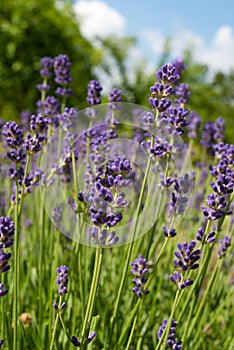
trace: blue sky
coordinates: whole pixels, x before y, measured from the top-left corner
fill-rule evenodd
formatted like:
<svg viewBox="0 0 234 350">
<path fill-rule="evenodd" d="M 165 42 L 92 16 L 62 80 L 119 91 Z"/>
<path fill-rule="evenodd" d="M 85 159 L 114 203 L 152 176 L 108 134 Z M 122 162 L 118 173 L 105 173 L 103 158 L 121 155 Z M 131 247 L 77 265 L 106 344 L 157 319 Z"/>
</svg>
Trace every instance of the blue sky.
<svg viewBox="0 0 234 350">
<path fill-rule="evenodd" d="M 139 56 L 145 57 L 154 63 L 159 58 L 162 51 L 164 41 L 166 36 L 170 36 L 173 38 L 172 45 L 172 51 L 175 56 L 181 55 L 184 48 L 189 45 L 193 50 L 195 59 L 210 65 L 213 70 L 221 69 L 226 71 L 234 67 L 234 2 L 230 0 L 217 1 L 205 0 L 188 1 L 182 0 L 173 1 L 171 0 L 166 1 L 150 0 L 140 1 L 127 0 L 123 1 L 105 0 L 78 0 L 75 4 L 75 8 L 79 19 L 81 19 L 81 28 L 84 35 L 91 39 L 97 34 L 105 36 L 110 34 L 119 36 L 132 35 L 138 39 L 138 46 L 135 52 L 135 57 Z"/>
</svg>

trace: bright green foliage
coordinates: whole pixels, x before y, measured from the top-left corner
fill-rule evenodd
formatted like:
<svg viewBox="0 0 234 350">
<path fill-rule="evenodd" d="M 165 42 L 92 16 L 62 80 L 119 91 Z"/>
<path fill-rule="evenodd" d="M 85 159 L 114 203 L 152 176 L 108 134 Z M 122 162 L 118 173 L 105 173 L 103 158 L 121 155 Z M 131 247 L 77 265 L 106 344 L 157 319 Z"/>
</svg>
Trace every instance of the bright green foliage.
<svg viewBox="0 0 234 350">
<path fill-rule="evenodd" d="M 90 43 L 82 37 L 77 20 L 68 1 L 57 2 L 53 0 L 1 0 L 0 23 L 0 92 L 0 114 L 3 119 L 8 119 L 17 118 L 20 112 L 26 109 L 31 109 L 31 113 L 36 100 L 39 98 L 39 93 L 36 88 L 36 85 L 41 82 L 38 74 L 40 61 L 40 57 L 47 56 L 54 57 L 59 54 L 67 54 L 72 64 L 72 69 L 74 97 L 70 99 L 72 105 L 81 105 L 85 102 L 86 88 L 87 84 L 92 76 L 92 67 L 96 65 L 99 61 L 100 57 L 99 51 L 94 49 Z"/>
</svg>

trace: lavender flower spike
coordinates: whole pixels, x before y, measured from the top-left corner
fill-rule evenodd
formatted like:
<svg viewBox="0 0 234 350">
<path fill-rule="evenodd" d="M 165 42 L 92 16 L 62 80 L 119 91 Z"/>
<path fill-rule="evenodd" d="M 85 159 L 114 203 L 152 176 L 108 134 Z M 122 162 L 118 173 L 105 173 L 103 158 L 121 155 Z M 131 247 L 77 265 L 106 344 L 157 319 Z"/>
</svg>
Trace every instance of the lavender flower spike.
<svg viewBox="0 0 234 350">
<path fill-rule="evenodd" d="M 2 297 L 8 293 L 8 290 L 6 289 L 4 289 L 4 287 L 3 283 L 0 283 L 0 297 Z"/>
<path fill-rule="evenodd" d="M 58 286 L 58 292 L 60 296 L 61 296 L 67 293 L 68 275 L 68 267 L 64 265 L 57 268 L 57 274 L 56 282 Z"/>
<path fill-rule="evenodd" d="M 131 273 L 135 276 L 135 277 L 136 278 L 131 281 L 136 285 L 132 290 L 138 297 L 141 297 L 145 295 L 149 294 L 149 290 L 145 289 L 145 285 L 148 279 L 147 275 L 152 272 L 150 268 L 150 264 L 141 254 L 131 263 L 132 267 Z"/>
</svg>

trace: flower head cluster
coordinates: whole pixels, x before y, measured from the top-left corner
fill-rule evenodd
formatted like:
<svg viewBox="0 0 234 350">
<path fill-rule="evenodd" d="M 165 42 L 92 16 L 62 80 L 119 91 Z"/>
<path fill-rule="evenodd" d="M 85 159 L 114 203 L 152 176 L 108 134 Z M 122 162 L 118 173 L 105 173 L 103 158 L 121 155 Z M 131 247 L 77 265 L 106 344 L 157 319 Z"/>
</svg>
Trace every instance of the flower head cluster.
<svg viewBox="0 0 234 350">
<path fill-rule="evenodd" d="M 186 125 L 188 132 L 188 137 L 191 138 L 196 138 L 198 136 L 198 132 L 202 121 L 200 116 L 194 111 L 193 111 L 189 113 L 188 118 L 187 125 Z"/>
<path fill-rule="evenodd" d="M 171 325 L 167 341 L 167 343 L 171 349 L 175 350 L 179 350 L 182 349 L 182 340 L 180 340 L 176 341 L 176 335 L 175 331 L 178 324 L 173 318 Z M 164 319 L 163 320 L 162 324 L 160 327 L 157 334 L 159 339 L 161 338 L 167 325 L 168 321 L 166 318 Z"/>
<path fill-rule="evenodd" d="M 218 254 L 217 252 L 219 258 L 223 258 L 226 254 L 227 249 L 231 246 L 231 237 L 229 236 L 225 236 L 224 238 L 220 240 L 220 246 L 218 250 Z"/>
<path fill-rule="evenodd" d="M 5 252 L 5 249 L 9 248 L 13 243 L 13 239 L 12 239 L 15 230 L 14 223 L 10 217 L 0 217 L 0 273 L 2 273 L 7 272 L 10 268 L 9 261 L 11 257 L 11 253 Z M 1 283 L 0 286 L 0 296 L 5 296 L 3 295 L 7 294 L 8 290 L 3 288 L 3 283 Z"/>
<path fill-rule="evenodd" d="M 116 236 L 116 232 L 114 231 L 108 232 L 108 229 L 104 228 L 102 229 L 96 226 L 94 226 L 91 230 L 91 237 L 93 241 L 94 244 L 102 247 L 106 247 L 111 246 L 117 242 L 118 242 L 119 238 Z"/>
<path fill-rule="evenodd" d="M 180 107 L 171 107 L 167 109 L 165 113 L 162 114 L 162 121 L 166 120 L 167 121 L 172 125 L 173 125 L 175 129 L 173 132 L 177 135 L 183 135 L 184 133 L 184 129 L 187 124 L 187 116 L 189 112 L 185 108 L 178 106 Z"/>
<path fill-rule="evenodd" d="M 2 297 L 8 293 L 8 290 L 6 289 L 4 289 L 4 287 L 3 283 L 0 283 L 0 297 Z"/>
<path fill-rule="evenodd" d="M 189 90 L 189 86 L 187 84 L 181 83 L 175 87 L 175 96 L 177 97 L 176 100 L 175 100 L 178 106 L 184 106 L 188 101 L 190 94 L 191 94 Z"/>
<path fill-rule="evenodd" d="M 119 102 L 121 102 L 122 98 L 122 91 L 117 89 L 113 89 L 110 93 L 108 98 L 109 102 L 108 104 L 108 108 L 110 108 L 110 110 L 114 110 L 119 108 L 118 103 Z"/>
<path fill-rule="evenodd" d="M 24 139 L 23 131 L 22 130 L 16 122 L 8 122 L 3 126 L 3 130 L 2 132 L 5 137 L 7 145 L 11 148 L 18 148 L 23 145 Z"/>
<path fill-rule="evenodd" d="M 190 192 L 193 185 L 193 177 L 190 175 L 186 173 L 184 176 L 180 176 L 179 178 L 174 181 L 174 190 L 171 194 L 171 201 L 169 205 L 170 209 L 170 211 L 174 213 L 175 214 L 180 214 L 184 213 L 185 210 L 188 203 L 188 196 Z"/>
<path fill-rule="evenodd" d="M 53 59 L 49 57 L 43 57 L 40 61 L 41 68 L 40 73 L 40 74 L 43 79 L 43 83 L 37 85 L 38 90 L 42 91 L 41 92 L 50 90 L 50 86 L 47 83 L 47 81 L 52 75 Z"/>
<path fill-rule="evenodd" d="M 44 102 L 40 100 L 37 102 L 37 108 L 38 106 L 37 112 L 43 114 L 45 117 L 49 118 L 47 122 L 51 123 L 55 117 L 59 115 L 60 108 L 60 104 L 58 100 L 58 99 L 53 96 L 47 96 Z"/>
<path fill-rule="evenodd" d="M 174 254 L 177 259 L 174 259 L 174 263 L 176 267 L 183 271 L 192 270 L 197 269 L 199 266 L 199 262 L 201 253 L 201 249 L 195 249 L 196 245 L 196 241 L 194 240 L 189 243 L 185 242 L 181 244 L 179 243 L 177 244 L 178 250 L 175 251 Z"/>
<path fill-rule="evenodd" d="M 203 243 L 202 244 L 202 245 L 207 244 L 209 244 L 215 242 L 215 236 L 216 232 L 214 231 L 212 231 L 206 235 L 205 234 L 205 233 L 202 227 L 201 226 L 198 230 L 196 237 L 197 240 Z"/>
<path fill-rule="evenodd" d="M 72 90 L 67 86 L 72 82 L 72 78 L 70 74 L 70 66 L 71 64 L 68 56 L 66 55 L 62 55 L 62 54 L 55 57 L 53 62 L 55 77 L 55 82 L 59 85 L 61 86 L 56 89 L 56 94 L 64 97 L 72 95 Z"/>
<path fill-rule="evenodd" d="M 179 271 L 174 271 L 174 275 L 170 275 L 169 278 L 179 289 L 183 289 L 192 285 L 193 284 L 193 280 L 189 279 L 183 280 L 183 275 L 178 272 Z"/>
<path fill-rule="evenodd" d="M 72 340 L 73 345 L 77 346 L 75 347 L 80 347 L 81 345 L 81 343 L 76 336 L 72 336 L 71 340 Z M 96 331 L 92 332 L 88 335 L 87 341 L 88 345 L 96 336 L 96 332 L 94 332 Z"/>
<path fill-rule="evenodd" d="M 222 141 L 224 137 L 225 126 L 225 122 L 223 118 L 219 117 L 213 122 L 208 122 L 205 124 L 203 129 L 201 142 L 202 146 L 209 148 L 212 152 L 213 154 L 213 149 L 214 145 Z"/>
<path fill-rule="evenodd" d="M 65 265 L 64 265 L 57 268 L 57 275 L 56 282 L 58 286 L 58 293 L 60 296 L 64 295 L 68 292 L 67 288 L 68 282 L 68 272 L 69 270 L 67 266 Z"/>
<path fill-rule="evenodd" d="M 152 272 L 151 265 L 141 254 L 131 263 L 132 267 L 131 272 L 135 277 L 132 281 L 135 286 L 132 290 L 137 296 L 138 297 L 142 297 L 148 294 L 149 294 L 149 290 L 145 288 L 145 285 L 148 279 L 148 275 Z"/>
<path fill-rule="evenodd" d="M 15 228 L 14 223 L 11 218 L 7 216 L 8 217 L 0 217 L 0 249 L 7 248 L 13 245 L 13 240 L 12 238 L 14 235 Z"/>
<path fill-rule="evenodd" d="M 101 103 L 101 95 L 102 87 L 100 82 L 95 80 L 91 80 L 88 85 L 87 94 L 87 102 L 92 106 L 97 105 Z"/>
</svg>

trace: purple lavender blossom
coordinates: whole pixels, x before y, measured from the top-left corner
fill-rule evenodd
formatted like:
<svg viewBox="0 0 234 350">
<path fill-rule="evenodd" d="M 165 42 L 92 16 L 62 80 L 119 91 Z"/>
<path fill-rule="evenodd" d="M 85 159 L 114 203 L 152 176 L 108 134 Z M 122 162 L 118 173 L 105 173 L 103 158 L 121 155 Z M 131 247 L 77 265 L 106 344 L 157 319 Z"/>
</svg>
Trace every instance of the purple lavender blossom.
<svg viewBox="0 0 234 350">
<path fill-rule="evenodd" d="M 66 55 L 61 55 L 63 54 L 56 56 L 53 63 L 55 75 L 55 79 L 54 79 L 57 84 L 61 86 L 56 89 L 56 94 L 64 97 L 72 95 L 72 91 L 71 89 L 67 87 L 72 81 L 72 77 L 70 75 L 70 66 L 71 64 L 68 56 Z"/>
<path fill-rule="evenodd" d="M 42 114 L 37 114 L 39 115 L 32 115 L 31 117 L 30 124 L 30 128 L 33 133 L 41 133 L 47 130 L 48 123 L 48 119 L 43 116 Z"/>
<path fill-rule="evenodd" d="M 6 216 L 7 217 L 0 217 L 0 249 L 7 248 L 13 245 L 13 240 L 12 238 L 14 235 L 15 228 L 14 223 L 10 217 Z"/>
<path fill-rule="evenodd" d="M 187 279 L 183 281 L 183 275 L 178 272 L 179 271 L 174 271 L 174 274 L 169 276 L 169 278 L 171 281 L 172 282 L 180 289 L 184 289 L 184 288 L 188 287 L 193 284 L 193 280 L 189 279 Z"/>
<path fill-rule="evenodd" d="M 8 122 L 3 126 L 3 130 L 2 132 L 6 139 L 7 145 L 12 148 L 17 148 L 21 146 L 22 145 L 24 141 L 23 140 L 24 137 L 22 129 L 20 128 L 16 122 Z"/>
<path fill-rule="evenodd" d="M 163 226 L 163 228 L 162 226 L 163 232 L 165 236 L 166 237 L 175 237 L 177 234 L 176 230 L 173 228 L 168 228 L 165 226 Z"/>
<path fill-rule="evenodd" d="M 226 201 L 224 196 L 220 196 L 215 193 L 213 193 L 208 195 L 206 202 L 208 206 L 208 208 L 204 206 L 202 206 L 202 211 L 204 216 L 209 220 L 213 221 L 219 219 L 225 215 Z"/>
<path fill-rule="evenodd" d="M 1 348 L 4 343 L 4 340 L 0 340 L 0 346 Z"/>
<path fill-rule="evenodd" d="M 177 81 L 180 77 L 180 76 L 176 68 L 173 64 L 169 63 L 167 63 L 162 66 L 156 74 L 156 76 L 159 82 L 164 84 L 169 83 L 173 83 Z"/>
<path fill-rule="evenodd" d="M 186 69 L 186 64 L 185 66 L 184 61 L 182 57 L 179 57 L 177 58 L 171 62 L 172 65 L 176 67 L 178 73 L 181 74 L 182 71 Z"/>
<path fill-rule="evenodd" d="M 176 267 L 183 271 L 198 269 L 199 265 L 198 261 L 200 260 L 201 250 L 197 248 L 195 251 L 196 241 L 194 240 L 189 243 L 185 242 L 181 244 L 179 243 L 177 244 L 178 250 L 175 251 L 174 254 L 177 259 L 174 259 L 174 263 Z"/>
<path fill-rule="evenodd" d="M 42 78 L 46 78 L 46 79 L 52 76 L 52 74 L 51 70 L 53 66 L 53 59 L 49 57 L 43 57 L 40 61 L 41 68 L 40 73 L 40 74 Z"/>
<path fill-rule="evenodd" d="M 120 239 L 116 236 L 116 232 L 114 231 L 108 232 L 108 230 L 106 228 L 102 229 L 100 229 L 96 226 L 94 226 L 91 230 L 91 236 L 94 244 L 102 247 L 106 247 L 114 245 Z"/>
<path fill-rule="evenodd" d="M 182 349 L 182 340 L 180 340 L 176 341 L 176 335 L 175 330 L 178 324 L 173 318 L 171 325 L 167 341 L 167 343 L 171 349 L 175 350 L 179 350 Z M 166 318 L 165 319 L 164 318 L 161 326 L 160 326 L 157 334 L 159 339 L 161 338 L 167 325 L 168 321 Z"/>
<path fill-rule="evenodd" d="M 140 254 L 131 264 L 132 266 L 131 272 L 135 277 L 132 281 L 135 285 L 135 286 L 132 290 L 138 297 L 142 297 L 145 295 L 149 294 L 150 291 L 147 289 L 145 289 L 145 285 L 148 279 L 148 275 L 152 272 L 151 268 L 151 264 Z"/>
<path fill-rule="evenodd" d="M 202 121 L 200 116 L 194 111 L 193 111 L 189 113 L 188 118 L 187 124 L 188 136 L 190 138 L 196 138 L 198 136 L 198 132 Z"/>
<path fill-rule="evenodd" d="M 8 292 L 8 290 L 6 289 L 4 289 L 4 287 L 3 283 L 0 283 L 0 297 L 1 297 L 5 296 Z"/>
<path fill-rule="evenodd" d="M 5 253 L 3 249 L 1 247 L 0 250 L 0 273 L 3 273 L 8 271 L 9 269 L 10 271 L 9 260 L 11 257 L 11 253 Z"/>
<path fill-rule="evenodd" d="M 148 101 L 150 104 L 153 111 L 155 111 L 162 112 L 167 110 L 172 104 L 172 103 L 169 99 L 163 98 L 159 99 L 159 98 L 150 97 L 148 100 Z"/>
<path fill-rule="evenodd" d="M 219 258 L 221 258 L 225 257 L 227 249 L 231 246 L 231 237 L 229 236 L 225 236 L 224 238 L 220 240 L 220 246 L 218 250 L 218 254 L 217 252 Z"/>
<path fill-rule="evenodd" d="M 177 105 L 179 106 L 183 105 L 182 106 L 188 102 L 190 94 L 191 94 L 189 90 L 189 86 L 186 84 L 182 83 L 178 85 L 176 85 L 175 90 L 175 95 L 177 98 L 175 100 Z"/>
<path fill-rule="evenodd" d="M 155 86 L 150 87 L 150 90 L 153 97 L 166 97 L 172 95 L 174 92 L 173 87 L 169 84 L 164 84 L 157 82 L 153 85 Z"/>
<path fill-rule="evenodd" d="M 212 243 L 216 240 L 215 237 L 216 232 L 215 231 L 211 231 L 209 234 L 205 235 L 205 233 L 202 227 L 201 226 L 198 230 L 196 237 L 197 240 L 201 242 L 202 242 L 203 245 L 207 243 L 207 244 Z"/>
<path fill-rule="evenodd" d="M 50 124 L 51 120 L 50 119 L 56 117 L 59 113 L 60 109 L 60 104 L 58 100 L 53 96 L 47 96 L 44 102 L 40 100 L 37 102 L 37 107 L 38 107 L 37 111 L 38 113 L 42 113 L 45 117 L 50 118 L 48 121 Z"/>
<path fill-rule="evenodd" d="M 122 98 L 122 91 L 117 89 L 113 89 L 110 93 L 108 99 L 109 101 L 108 106 L 110 109 L 111 110 L 115 110 L 119 108 L 118 103 L 119 102 L 121 102 Z"/>
<path fill-rule="evenodd" d="M 209 148 L 213 152 L 214 145 L 222 141 L 224 137 L 225 125 L 225 123 L 222 117 L 218 117 L 214 122 L 207 122 L 204 126 L 202 134 L 201 144 L 205 147 Z"/>
<path fill-rule="evenodd" d="M 71 340 L 74 346 L 75 345 L 76 347 L 80 347 L 81 345 L 81 343 L 80 342 L 76 336 L 72 336 Z M 95 337 L 96 337 L 96 332 L 94 332 L 96 331 L 92 332 L 88 335 L 87 342 L 88 343 L 92 342 Z"/>
<path fill-rule="evenodd" d="M 95 80 L 91 80 L 88 85 L 87 96 L 87 102 L 92 106 L 97 105 L 101 103 L 101 95 L 102 87 L 100 82 Z"/>
<path fill-rule="evenodd" d="M 57 268 L 57 275 L 56 282 L 58 286 L 58 294 L 61 296 L 65 295 L 68 291 L 67 289 L 68 281 L 68 272 L 69 270 L 67 266 L 64 265 Z"/>
</svg>

